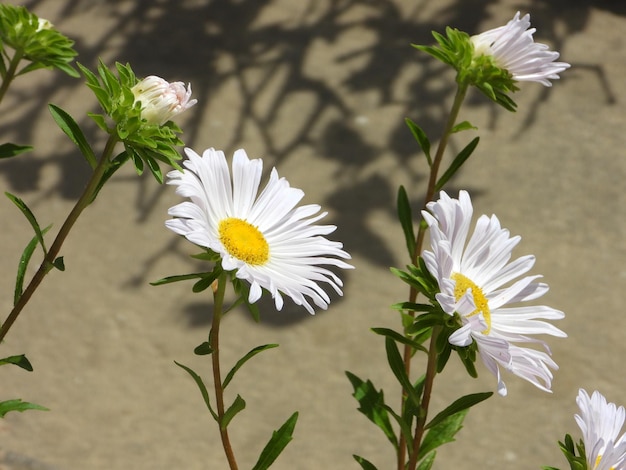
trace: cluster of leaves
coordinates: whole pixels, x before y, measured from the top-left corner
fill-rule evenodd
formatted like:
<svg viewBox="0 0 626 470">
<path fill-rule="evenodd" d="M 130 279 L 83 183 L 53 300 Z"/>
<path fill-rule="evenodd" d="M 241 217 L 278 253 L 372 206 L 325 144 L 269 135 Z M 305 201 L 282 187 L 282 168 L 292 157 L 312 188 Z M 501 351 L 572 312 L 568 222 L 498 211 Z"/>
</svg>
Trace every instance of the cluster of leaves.
<svg viewBox="0 0 626 470">
<path fill-rule="evenodd" d="M 159 183 L 163 183 L 163 174 L 158 163 L 160 161 L 180 170 L 177 162 L 182 158 L 176 148 L 184 144 L 177 135 L 183 131 L 174 123 L 169 121 L 163 125 L 149 124 L 141 116 L 141 102 L 135 102 L 135 97 L 131 89 L 138 81 L 129 64 L 116 63 L 117 77 L 100 61 L 97 75 L 85 67 L 79 64 L 81 71 L 85 77 L 87 86 L 93 91 L 105 114 L 90 113 L 89 115 L 101 129 L 123 142 L 125 150 L 112 159 L 113 171 L 129 159 L 133 161 L 138 174 L 142 174 L 146 165 Z"/>
<path fill-rule="evenodd" d="M 22 6 L 16 6 L 4 4 L 0 4 L 0 52 L 1 50 L 0 73 L 4 79 L 11 60 L 5 48 L 7 46 L 15 50 L 19 57 L 31 62 L 15 74 L 20 75 L 41 68 L 56 68 L 74 77 L 78 77 L 77 71 L 70 65 L 77 53 L 73 48 L 74 42 L 57 31 L 48 23 L 42 20 Z"/>
<path fill-rule="evenodd" d="M 570 466 L 570 470 L 587 470 L 588 468 L 584 443 L 581 439 L 576 445 L 574 442 L 570 434 L 566 434 L 564 442 L 559 441 L 559 445 Z M 545 466 L 541 470 L 559 470 L 557 467 Z M 578 450 L 578 455 L 575 454 Z"/>
<path fill-rule="evenodd" d="M 407 451 L 410 458 L 414 450 L 412 444 L 414 439 L 413 428 L 416 421 L 422 412 L 421 405 L 425 376 L 422 376 L 413 384 L 407 375 L 397 343 L 410 346 L 414 354 L 418 352 L 429 353 L 423 343 L 431 337 L 434 328 L 438 329 L 437 340 L 434 346 L 437 350 L 437 371 L 441 373 L 454 349 L 471 376 L 476 378 L 474 363 L 476 359 L 476 348 L 474 344 L 463 348 L 450 345 L 448 338 L 460 325 L 459 319 L 445 314 L 435 300 L 435 295 L 438 291 L 436 280 L 430 275 L 420 257 L 418 266 L 409 266 L 407 271 L 392 269 L 395 274 L 424 295 L 430 302 L 422 304 L 404 302 L 394 305 L 395 309 L 400 310 L 405 330 L 404 334 L 385 328 L 373 328 L 374 333 L 384 336 L 387 360 L 391 370 L 401 386 L 406 398 L 405 406 L 399 414 L 385 403 L 383 391 L 379 391 L 370 380 L 365 381 L 347 371 L 348 377 L 354 389 L 353 395 L 360 405 L 359 411 L 380 428 L 397 452 L 400 445 L 400 441 L 391 423 L 391 417 L 395 421 L 407 445 Z M 469 408 L 490 397 L 492 392 L 463 395 L 425 424 L 424 429 L 428 431 L 420 445 L 417 457 L 419 470 L 427 470 L 431 468 L 436 456 L 435 449 L 443 444 L 454 441 L 454 436 L 462 427 L 462 422 Z M 364 470 L 375 470 L 374 464 L 359 456 L 354 456 Z M 419 313 L 415 317 L 406 312 Z"/>
<path fill-rule="evenodd" d="M 477 55 L 469 35 L 462 31 L 447 27 L 445 36 L 436 32 L 431 32 L 439 46 L 412 45 L 417 49 L 423 51 L 454 68 L 457 72 L 456 82 L 461 86 L 474 85 L 489 98 L 510 111 L 516 111 L 517 105 L 508 94 L 519 90 L 510 72 L 498 66 L 490 55 Z"/>
</svg>

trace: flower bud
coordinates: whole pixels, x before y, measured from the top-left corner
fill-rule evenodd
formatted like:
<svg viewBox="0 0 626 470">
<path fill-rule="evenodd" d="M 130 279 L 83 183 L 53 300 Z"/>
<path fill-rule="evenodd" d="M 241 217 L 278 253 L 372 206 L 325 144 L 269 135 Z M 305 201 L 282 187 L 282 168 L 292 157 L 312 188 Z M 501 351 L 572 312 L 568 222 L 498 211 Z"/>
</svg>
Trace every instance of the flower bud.
<svg viewBox="0 0 626 470">
<path fill-rule="evenodd" d="M 196 99 L 190 99 L 192 91 L 190 83 L 186 89 L 184 82 L 176 82 L 170 83 L 159 77 L 155 76 L 148 76 L 131 88 L 132 93 L 135 97 L 135 103 L 140 102 L 142 107 L 141 116 L 144 119 L 150 124 L 162 125 L 198 102 Z"/>
</svg>

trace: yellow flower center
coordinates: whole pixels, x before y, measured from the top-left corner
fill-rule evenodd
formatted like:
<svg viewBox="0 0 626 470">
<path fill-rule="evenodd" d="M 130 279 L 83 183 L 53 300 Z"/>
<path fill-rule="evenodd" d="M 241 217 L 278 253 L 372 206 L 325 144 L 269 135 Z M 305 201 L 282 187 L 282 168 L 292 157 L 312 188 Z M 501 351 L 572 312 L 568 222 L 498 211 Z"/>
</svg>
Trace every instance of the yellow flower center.
<svg viewBox="0 0 626 470">
<path fill-rule="evenodd" d="M 231 217 L 221 221 L 218 228 L 219 236 L 221 242 L 230 255 L 250 265 L 261 265 L 266 263 L 269 258 L 269 245 L 261 232 L 254 226 L 246 221 L 236 218 Z"/>
<path fill-rule="evenodd" d="M 462 296 L 466 294 L 467 290 L 471 288 L 471 290 L 476 308 L 468 317 L 482 313 L 486 323 L 487 323 L 487 328 L 481 333 L 486 334 L 490 332 L 491 325 L 490 312 L 488 301 L 480 287 L 467 277 L 459 273 L 453 273 L 451 277 L 456 282 L 454 294 L 457 302 Z"/>
</svg>

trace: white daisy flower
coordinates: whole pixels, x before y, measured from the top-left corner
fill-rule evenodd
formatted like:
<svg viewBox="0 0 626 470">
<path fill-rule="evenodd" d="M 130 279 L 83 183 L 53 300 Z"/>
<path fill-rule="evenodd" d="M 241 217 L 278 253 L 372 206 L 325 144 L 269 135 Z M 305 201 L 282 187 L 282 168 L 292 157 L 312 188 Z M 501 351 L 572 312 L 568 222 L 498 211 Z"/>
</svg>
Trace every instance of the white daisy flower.
<svg viewBox="0 0 626 470">
<path fill-rule="evenodd" d="M 137 83 L 131 90 L 135 98 L 135 102 L 141 102 L 142 109 L 141 116 L 149 123 L 161 126 L 174 117 L 188 109 L 197 103 L 197 99 L 190 99 L 192 92 L 190 83 L 186 88 L 184 82 L 174 82 L 170 83 L 163 79 L 157 76 L 148 76 Z"/>
<path fill-rule="evenodd" d="M 497 66 L 510 72 L 513 78 L 518 81 L 535 81 L 547 86 L 551 86 L 550 80 L 559 78 L 558 74 L 568 68 L 570 64 L 562 62 L 554 62 L 560 55 L 555 51 L 550 51 L 547 45 L 534 42 L 533 35 L 536 29 L 530 27 L 530 15 L 526 15 L 520 19 L 520 12 L 517 12 L 512 20 L 504 26 L 493 29 L 471 37 L 475 56 L 486 55 L 492 56 Z"/>
<path fill-rule="evenodd" d="M 597 391 L 594 391 L 590 398 L 586 390 L 580 389 L 576 401 L 580 410 L 580 415 L 575 415 L 575 419 L 582 432 L 588 466 L 588 470 L 626 470 L 626 434 L 618 435 L 622 429 L 626 414 L 623 406 L 618 407 L 613 403 L 608 403 L 605 397 Z"/>
<path fill-rule="evenodd" d="M 167 213 L 176 218 L 166 221 L 166 226 L 196 244 L 219 254 L 223 270 L 236 272 L 236 277 L 250 282 L 249 302 L 254 304 L 261 296 L 263 288 L 270 292 L 279 311 L 283 305 L 283 294 L 291 297 L 296 304 L 304 306 L 310 314 L 315 313 L 307 297 L 320 308 L 326 309 L 331 300 L 319 283 L 327 283 L 341 296 L 342 282 L 326 265 L 345 269 L 353 268 L 339 258 L 350 259 L 349 254 L 343 250 L 341 243 L 327 240 L 324 236 L 336 230 L 334 225 L 316 225 L 315 223 L 327 215 L 318 205 L 307 205 L 296 207 L 304 195 L 302 190 L 294 188 L 273 169 L 266 187 L 258 195 L 262 169 L 262 159 L 250 160 L 242 149 L 235 152 L 232 164 L 232 178 L 223 152 L 207 148 L 200 157 L 193 149 L 185 148 L 187 159 L 183 162 L 184 172 L 175 170 L 168 173 L 168 184 L 175 185 L 177 194 L 190 199 L 171 208 Z"/>
<path fill-rule="evenodd" d="M 511 237 L 508 230 L 502 229 L 495 215 L 488 217 L 484 215 L 478 219 L 473 233 L 467 242 L 473 211 L 471 201 L 467 192 L 461 190 L 458 200 L 450 198 L 445 192 L 441 192 L 441 200 L 427 204 L 429 212 L 423 211 L 423 216 L 429 227 L 432 251 L 424 251 L 422 256 L 430 273 L 436 278 L 440 291 L 435 297 L 445 312 L 452 315 L 458 314 L 463 325 L 449 337 L 450 343 L 457 346 L 468 346 L 475 340 L 482 361 L 498 380 L 498 393 L 504 397 L 508 391 L 501 377 L 501 368 L 527 380 L 542 390 L 550 391 L 552 376 L 550 369 L 559 369 L 549 355 L 550 351 L 545 342 L 526 335 L 543 334 L 565 337 L 565 333 L 550 324 L 537 319 L 557 320 L 564 317 L 564 313 L 546 306 L 507 306 L 516 303 L 537 299 L 547 292 L 548 285 L 533 281 L 542 276 L 528 276 L 505 286 L 531 269 L 535 261 L 534 255 L 527 255 L 510 262 L 512 249 L 521 241 L 519 236 Z M 517 343 L 538 343 L 544 346 L 547 352 L 518 346 Z"/>
</svg>

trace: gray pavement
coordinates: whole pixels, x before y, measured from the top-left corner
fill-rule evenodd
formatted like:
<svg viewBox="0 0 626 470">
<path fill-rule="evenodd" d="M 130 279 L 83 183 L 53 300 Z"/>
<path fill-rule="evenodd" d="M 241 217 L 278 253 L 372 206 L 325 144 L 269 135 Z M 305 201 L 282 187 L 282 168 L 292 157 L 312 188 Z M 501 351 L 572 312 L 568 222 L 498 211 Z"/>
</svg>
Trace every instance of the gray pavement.
<svg viewBox="0 0 626 470">
<path fill-rule="evenodd" d="M 434 136 L 441 129 L 453 89 L 453 77 L 443 66 L 410 47 L 410 43 L 431 43 L 430 32 L 448 25 L 474 33 L 506 23 L 518 9 L 531 14 L 536 40 L 550 44 L 572 66 L 550 90 L 537 84 L 522 84 L 515 115 L 499 109 L 475 92 L 461 114 L 479 128 L 481 142 L 470 162 L 451 183 L 450 191 L 469 190 L 477 213 L 497 214 L 503 225 L 523 238 L 516 255 L 537 254 L 536 269 L 552 287 L 543 301 L 568 315 L 558 324 L 570 337 L 549 342 L 559 366 L 550 395 L 510 375 L 508 398 L 495 397 L 471 411 L 457 442 L 441 449 L 434 468 L 528 469 L 548 465 L 567 468 L 556 443 L 567 432 L 580 436 L 573 417 L 578 388 L 599 389 L 609 400 L 626 405 L 624 285 L 626 281 L 625 150 L 626 3 L 622 0 L 391 1 L 185 0 L 93 2 L 70 0 L 20 1 L 75 40 L 80 62 L 94 69 L 97 60 L 130 62 L 137 74 L 191 82 L 199 104 L 180 119 L 186 143 L 197 150 L 215 146 L 229 154 L 241 146 L 306 192 L 306 203 L 321 203 L 338 229 L 333 238 L 343 241 L 357 269 L 344 275 L 346 294 L 314 317 L 288 303 L 280 313 L 263 301 L 262 323 L 256 325 L 242 310 L 230 313 L 223 326 L 223 360 L 233 362 L 254 345 L 277 342 L 282 346 L 260 356 L 237 376 L 231 387 L 245 398 L 249 407 L 232 424 L 232 437 L 242 468 L 250 468 L 272 431 L 295 410 L 301 411 L 294 439 L 273 469 L 359 468 L 350 455 L 362 454 L 383 469 L 394 468 L 391 449 L 383 435 L 358 413 L 344 371 L 349 370 L 385 389 L 392 404 L 398 392 L 385 361 L 383 341 L 368 330 L 374 326 L 398 327 L 398 320 L 388 305 L 405 299 L 408 291 L 387 270 L 406 263 L 403 238 L 395 217 L 395 192 L 402 183 L 417 207 L 425 189 L 425 164 L 402 121 L 409 116 Z M 200 268 L 187 257 L 196 249 L 164 228 L 167 209 L 180 201 L 170 187 L 162 187 L 128 167 L 118 173 L 80 220 L 64 247 L 67 272 L 50 275 L 2 346 L 3 353 L 26 353 L 35 366 L 34 373 L 2 368 L 0 397 L 18 397 L 50 407 L 51 412 L 10 413 L 0 426 L 0 468 L 76 470 L 226 469 L 217 431 L 191 379 L 172 362 L 176 359 L 209 376 L 208 364 L 192 352 L 208 335 L 211 296 L 192 294 L 188 284 L 152 287 L 147 282 Z M 47 70 L 19 79 L 1 106 L 0 140 L 35 144 L 35 152 L 0 163 L 0 183 L 29 204 L 43 225 L 61 223 L 82 189 L 89 172 L 72 145 L 53 124 L 45 105 L 51 101 L 74 115 L 100 149 L 104 142 L 85 113 L 97 111 L 97 101 L 80 82 Z M 7 313 L 11 308 L 15 266 L 31 232 L 8 198 L 0 206 L 4 229 L 1 242 L 0 305 Z M 495 389 L 495 379 L 479 364 L 479 379 L 469 380 L 455 360 L 435 384 L 435 410 L 463 394 Z M 454 138 L 451 149 L 460 149 L 474 134 L 465 133 Z"/>
</svg>

